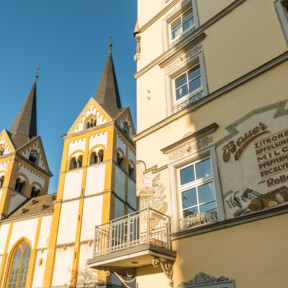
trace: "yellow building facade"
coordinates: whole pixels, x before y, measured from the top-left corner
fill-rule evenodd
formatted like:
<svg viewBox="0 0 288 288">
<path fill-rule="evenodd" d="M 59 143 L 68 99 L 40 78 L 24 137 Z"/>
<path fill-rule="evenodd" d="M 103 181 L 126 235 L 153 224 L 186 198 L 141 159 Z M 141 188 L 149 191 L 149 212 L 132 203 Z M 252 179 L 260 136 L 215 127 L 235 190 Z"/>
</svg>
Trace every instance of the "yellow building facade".
<svg viewBox="0 0 288 288">
<path fill-rule="evenodd" d="M 56 194 L 47 194 L 49 182 L 51 176 L 40 137 L 37 133 L 36 104 L 36 79 L 10 131 L 2 130 L 0 137 L 0 175 L 1 179 L 0 194 L 1 219 L 0 226 L 0 287 L 86 287 L 119 287 L 119 282 L 116 278 L 88 268 L 86 260 L 93 256 L 95 226 L 103 224 L 137 209 L 135 174 L 136 160 L 135 145 L 132 139 L 135 132 L 129 108 L 122 108 L 114 68 L 110 43 L 110 49 L 95 96 L 89 100 L 65 136 L 58 190 Z"/>
<path fill-rule="evenodd" d="M 285 84 L 288 70 L 288 2 L 280 0 L 216 0 L 138 0 L 138 20 L 135 28 L 137 72 L 134 76 L 137 82 L 137 134 L 134 138 L 137 149 L 137 193 L 140 211 L 121 221 L 129 226 L 125 248 L 120 246 L 111 235 L 111 251 L 100 250 L 88 262 L 90 267 L 104 270 L 123 275 L 134 275 L 138 288 L 155 287 L 224 288 L 287 287 L 286 268 L 288 234 L 286 230 L 288 194 L 288 109 L 287 102 L 288 90 Z M 99 230 L 100 242 L 104 237 L 103 233 Z M 109 229 L 113 229 L 118 225 L 116 221 Z"/>
</svg>

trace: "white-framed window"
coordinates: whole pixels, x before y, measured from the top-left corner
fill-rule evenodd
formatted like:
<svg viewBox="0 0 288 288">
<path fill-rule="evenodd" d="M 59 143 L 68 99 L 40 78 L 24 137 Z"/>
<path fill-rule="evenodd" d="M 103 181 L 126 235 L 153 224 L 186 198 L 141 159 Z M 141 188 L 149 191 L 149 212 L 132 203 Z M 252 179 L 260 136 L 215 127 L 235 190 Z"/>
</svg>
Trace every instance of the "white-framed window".
<svg viewBox="0 0 288 288">
<path fill-rule="evenodd" d="M 171 22 L 169 26 L 170 30 L 170 37 L 171 41 L 173 41 L 178 38 L 184 33 L 190 30 L 191 29 L 195 28 L 195 22 L 194 18 L 193 11 L 192 7 L 189 7 L 189 8 L 178 16 Z"/>
<path fill-rule="evenodd" d="M 212 173 L 211 160 L 209 156 L 208 158 L 199 160 L 182 167 L 177 170 L 178 182 L 178 189 L 180 200 L 181 212 L 181 216 L 184 218 L 188 216 L 192 216 L 201 213 L 206 213 L 212 211 L 217 215 L 213 172 Z"/>
<path fill-rule="evenodd" d="M 166 50 L 173 46 L 180 41 L 192 33 L 195 29 L 199 27 L 199 22 L 197 10 L 197 5 L 196 0 L 182 0 L 177 3 L 169 12 L 163 20 L 163 32 L 164 46 L 164 50 Z"/>
<path fill-rule="evenodd" d="M 288 44 L 288 0 L 278 0 L 274 2 L 274 3 L 279 20 L 284 36 L 286 40 L 287 46 Z"/>
<path fill-rule="evenodd" d="M 171 107 L 168 107 L 168 111 L 172 114 L 177 112 L 185 108 L 190 105 L 195 103 L 203 98 L 208 95 L 208 88 L 206 76 L 206 72 L 203 52 L 200 52 L 192 58 L 187 62 L 182 65 L 178 68 L 170 72 L 167 76 L 167 97 L 170 97 L 172 99 L 167 103 L 171 103 Z"/>
<path fill-rule="evenodd" d="M 170 168 L 172 195 L 172 203 L 174 203 L 173 214 L 173 219 L 178 219 L 177 222 L 172 223 L 174 232 L 185 230 L 196 227 L 201 225 L 210 224 L 220 220 L 224 220 L 224 214 L 222 197 L 218 172 L 217 158 L 216 155 L 215 146 L 213 146 L 203 150 L 200 154 L 191 155 L 183 159 L 181 159 L 171 164 Z"/>
<path fill-rule="evenodd" d="M 195 94 L 200 91 L 203 91 L 202 79 L 201 74 L 200 64 L 198 62 L 198 64 L 183 73 L 175 78 L 173 81 L 174 90 L 175 98 L 175 103 L 180 102 L 184 99 L 183 98 L 188 96 L 189 95 Z"/>
</svg>

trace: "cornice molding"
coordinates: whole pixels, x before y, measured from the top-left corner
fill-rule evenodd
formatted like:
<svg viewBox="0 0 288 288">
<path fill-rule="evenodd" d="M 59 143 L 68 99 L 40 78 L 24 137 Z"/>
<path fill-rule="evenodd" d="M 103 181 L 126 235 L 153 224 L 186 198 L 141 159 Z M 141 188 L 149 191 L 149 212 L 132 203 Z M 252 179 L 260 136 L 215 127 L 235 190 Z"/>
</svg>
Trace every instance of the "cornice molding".
<svg viewBox="0 0 288 288">
<path fill-rule="evenodd" d="M 251 80 L 275 67 L 288 60 L 288 50 L 282 54 L 276 57 L 253 70 L 240 77 L 226 85 L 211 93 L 197 102 L 180 111 L 169 116 L 157 123 L 134 136 L 133 139 L 136 142 L 150 134 L 160 129 L 174 121 L 195 110 L 209 102 L 229 92 Z"/>
<path fill-rule="evenodd" d="M 205 35 L 204 31 L 232 11 L 246 0 L 235 0 L 234 2 L 226 7 L 221 11 L 207 21 L 196 29 L 188 36 L 184 38 L 174 46 L 169 49 L 133 75 L 135 79 L 137 79 L 146 72 L 156 65 L 163 61 L 168 57 L 169 57 L 175 53 L 179 53 L 183 52 L 184 47 L 192 41 L 194 42 L 198 37 L 201 38 L 201 34 Z M 149 22 L 145 26 L 144 24 L 145 29 L 143 30 L 139 29 L 141 33 L 145 30 L 163 14 L 161 14 L 158 18 L 153 21 L 150 25 L 146 26 Z M 175 5 L 177 1 L 173 2 L 169 5 Z M 166 7 L 161 11 L 165 10 L 166 13 Z M 198 45 L 197 41 L 194 45 Z M 152 19 L 156 18 L 158 14 L 153 18 Z"/>
</svg>

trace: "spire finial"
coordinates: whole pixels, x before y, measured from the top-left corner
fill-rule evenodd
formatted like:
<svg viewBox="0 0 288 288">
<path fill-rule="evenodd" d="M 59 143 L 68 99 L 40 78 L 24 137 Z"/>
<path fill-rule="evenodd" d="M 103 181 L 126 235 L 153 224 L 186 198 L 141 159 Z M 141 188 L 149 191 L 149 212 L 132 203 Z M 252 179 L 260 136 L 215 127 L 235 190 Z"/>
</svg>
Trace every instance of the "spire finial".
<svg viewBox="0 0 288 288">
<path fill-rule="evenodd" d="M 109 37 L 109 52 L 111 52 L 112 46 L 112 40 L 113 36 L 112 33 Z"/>
<path fill-rule="evenodd" d="M 39 64 L 36 70 L 35 80 L 36 82 L 39 76 L 38 75 L 40 68 Z"/>
</svg>

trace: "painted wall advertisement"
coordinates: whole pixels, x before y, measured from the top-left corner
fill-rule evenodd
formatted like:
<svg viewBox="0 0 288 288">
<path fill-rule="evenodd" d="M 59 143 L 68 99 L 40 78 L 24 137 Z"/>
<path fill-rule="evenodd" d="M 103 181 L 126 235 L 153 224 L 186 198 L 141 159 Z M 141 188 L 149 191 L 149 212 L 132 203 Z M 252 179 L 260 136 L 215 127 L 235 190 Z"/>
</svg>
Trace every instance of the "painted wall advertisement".
<svg viewBox="0 0 288 288">
<path fill-rule="evenodd" d="M 227 127 L 228 135 L 216 143 L 224 204 L 227 218 L 231 218 L 271 208 L 280 205 L 288 204 L 288 110 L 285 110 L 286 101 L 278 103 L 257 109 L 245 115 Z"/>
</svg>

